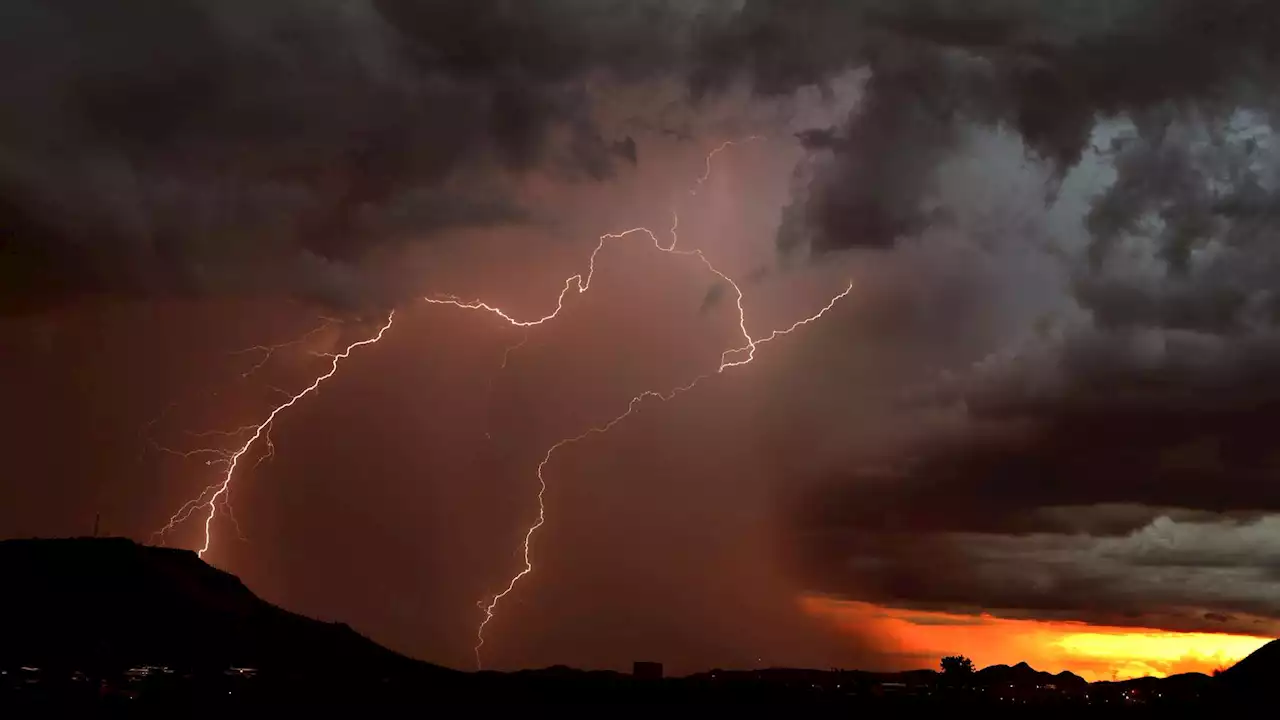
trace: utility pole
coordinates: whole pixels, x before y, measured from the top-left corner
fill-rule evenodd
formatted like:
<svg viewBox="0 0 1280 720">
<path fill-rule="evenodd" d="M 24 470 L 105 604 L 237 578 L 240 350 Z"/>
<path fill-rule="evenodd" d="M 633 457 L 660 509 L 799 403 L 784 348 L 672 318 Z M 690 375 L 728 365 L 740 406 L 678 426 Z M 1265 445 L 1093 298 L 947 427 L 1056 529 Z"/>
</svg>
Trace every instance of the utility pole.
<svg viewBox="0 0 1280 720">
<path fill-rule="evenodd" d="M 99 537 L 100 529 L 100 512 L 95 513 L 95 518 L 93 528 L 93 537 L 95 538 Z"/>
</svg>

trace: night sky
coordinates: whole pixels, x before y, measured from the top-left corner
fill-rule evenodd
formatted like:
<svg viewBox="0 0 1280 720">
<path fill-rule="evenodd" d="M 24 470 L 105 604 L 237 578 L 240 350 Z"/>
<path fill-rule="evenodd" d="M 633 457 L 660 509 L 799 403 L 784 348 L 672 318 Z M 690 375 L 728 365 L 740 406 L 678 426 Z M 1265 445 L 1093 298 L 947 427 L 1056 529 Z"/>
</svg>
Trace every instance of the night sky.
<svg viewBox="0 0 1280 720">
<path fill-rule="evenodd" d="M 553 444 L 618 417 L 637 394 L 702 383 L 668 402 L 650 398 L 612 429 L 556 451 L 545 468 L 547 521 L 533 538 L 533 564 L 485 628 L 484 667 L 622 667 L 646 658 L 681 673 L 719 666 L 924 667 L 947 653 L 1108 676 L 1218 667 L 1280 632 L 1280 294 L 1280 153 L 1268 117 L 1280 107 L 1280 5 L 1264 0 L 630 0 L 273 0 L 12 0 L 0 7 L 0 370 L 4 383 L 0 537 L 88 535 L 99 513 L 105 533 L 199 550 L 208 506 L 161 535 L 171 516 L 226 473 L 205 447 L 233 451 L 280 405 L 332 368 L 333 356 L 396 320 L 379 342 L 355 348 L 318 390 L 281 412 L 239 461 L 203 557 L 286 609 L 351 625 L 385 645 L 425 660 L 470 669 L 481 609 L 523 566 L 520 543 L 537 515 L 538 465 Z M 718 373 L 723 351 L 744 346 L 733 289 L 693 256 L 661 252 L 641 233 L 604 244 L 588 292 L 569 291 L 554 319 L 523 330 L 486 311 L 425 302 L 425 298 L 478 299 L 523 321 L 552 314 L 568 277 L 584 272 L 601 234 L 645 226 L 667 244 L 676 212 L 680 250 L 699 250 L 740 288 L 747 332 L 758 339 L 817 313 L 852 283 L 853 290 L 813 322 L 757 348 L 753 362 Z"/>
</svg>

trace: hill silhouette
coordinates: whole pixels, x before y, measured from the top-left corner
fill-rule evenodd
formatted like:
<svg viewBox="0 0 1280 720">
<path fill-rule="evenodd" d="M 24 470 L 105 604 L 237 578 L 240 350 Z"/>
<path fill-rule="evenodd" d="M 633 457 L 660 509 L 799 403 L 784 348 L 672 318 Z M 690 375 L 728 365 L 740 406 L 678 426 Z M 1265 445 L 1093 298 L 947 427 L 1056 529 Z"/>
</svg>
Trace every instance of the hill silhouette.
<svg viewBox="0 0 1280 720">
<path fill-rule="evenodd" d="M 1274 687 L 1275 678 L 1280 677 L 1280 640 L 1273 640 L 1252 653 L 1221 673 L 1219 679 L 1234 691 L 1256 692 L 1269 691 Z"/>
<path fill-rule="evenodd" d="M 1063 671 L 1055 675 L 1045 671 L 1037 671 L 1024 661 L 1012 666 L 1000 664 L 988 666 L 975 673 L 975 685 L 991 685 L 1044 686 L 1051 685 L 1065 689 L 1075 689 L 1089 685 L 1085 679 L 1068 671 Z"/>
<path fill-rule="evenodd" d="M 1091 684 L 1071 672 L 1040 672 L 1025 663 L 989 666 L 975 672 L 966 683 L 950 684 L 935 670 L 880 672 L 778 668 L 711 671 L 681 678 L 647 679 L 609 671 L 583 671 L 561 666 L 510 673 L 463 673 L 410 659 L 378 645 L 345 625 L 309 619 L 262 601 L 235 577 L 206 564 L 190 551 L 143 546 L 125 539 L 0 540 L 0 668 L 32 667 L 0 676 L 0 717 L 7 708 L 60 708 L 73 717 L 118 699 L 129 707 L 217 717 L 286 705 L 296 710 L 428 708 L 463 703 L 472 708 L 538 705 L 734 704 L 746 708 L 815 706 L 874 712 L 890 708 L 961 707 L 994 710 L 1050 708 L 1217 708 L 1253 702 L 1280 670 L 1280 641 L 1271 642 L 1214 679 L 1199 673 Z M 134 679 L 127 669 L 145 665 L 168 667 L 175 672 Z M 252 675 L 225 671 L 232 667 L 257 668 Z"/>
<path fill-rule="evenodd" d="M 0 596 L 0 663 L 83 669 L 126 667 L 145 664 L 194 669 L 240 667 L 308 672 L 332 672 L 369 674 L 450 673 L 454 672 L 397 654 L 356 633 L 346 625 L 321 622 L 283 610 L 258 598 L 234 576 L 206 564 L 192 551 L 144 546 L 119 537 L 0 541 L 0 562 L 5 590 Z"/>
</svg>

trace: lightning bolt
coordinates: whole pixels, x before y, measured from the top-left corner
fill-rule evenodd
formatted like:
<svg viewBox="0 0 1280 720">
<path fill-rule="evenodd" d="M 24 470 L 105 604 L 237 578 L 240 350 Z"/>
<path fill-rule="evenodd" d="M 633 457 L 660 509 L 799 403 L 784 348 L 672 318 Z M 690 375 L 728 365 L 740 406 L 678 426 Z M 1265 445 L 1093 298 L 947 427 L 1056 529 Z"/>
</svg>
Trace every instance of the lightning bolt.
<svg viewBox="0 0 1280 720">
<path fill-rule="evenodd" d="M 764 140 L 763 136 L 753 135 L 737 140 L 728 140 L 710 151 L 705 158 L 705 168 L 704 172 L 695 182 L 695 186 L 689 191 L 691 195 L 697 195 L 702 186 L 707 182 L 712 173 L 712 162 L 715 156 L 731 147 L 753 141 Z"/>
<path fill-rule="evenodd" d="M 234 528 L 238 539 L 243 542 L 249 542 L 244 533 L 234 512 L 234 507 L 231 501 L 231 493 L 229 488 L 223 499 L 222 506 L 226 516 L 230 521 Z"/>
<path fill-rule="evenodd" d="M 562 439 L 549 447 L 535 470 L 539 486 L 537 497 L 538 512 L 535 521 L 527 528 L 522 545 L 523 567 L 511 577 L 504 589 L 478 605 L 485 615 L 477 628 L 474 651 L 478 668 L 483 668 L 482 649 L 485 643 L 484 632 L 502 600 L 513 592 L 520 580 L 533 572 L 531 552 L 534 536 L 546 521 L 545 494 L 548 486 L 543 472 L 557 451 L 593 436 L 607 432 L 633 414 L 645 400 L 668 401 L 694 388 L 702 381 L 753 361 L 758 347 L 795 331 L 819 319 L 853 291 L 852 282 L 816 313 L 785 328 L 775 330 L 758 339 L 748 332 L 743 292 L 737 282 L 716 267 L 700 249 L 678 249 L 679 214 L 673 210 L 669 244 L 664 245 L 653 231 L 643 227 L 602 235 L 588 259 L 587 271 L 568 277 L 557 299 L 555 310 L 539 317 L 522 321 L 504 310 L 481 300 L 462 301 L 451 294 L 424 299 L 429 303 L 492 314 L 512 326 L 525 329 L 543 324 L 557 317 L 564 308 L 566 299 L 570 292 L 580 295 L 588 291 L 595 273 L 597 257 L 609 241 L 624 239 L 634 235 L 646 235 L 658 251 L 670 254 L 697 258 L 708 271 L 730 286 L 734 292 L 739 328 L 744 344 L 725 350 L 715 371 L 703 374 L 686 384 L 664 392 L 646 391 L 632 398 L 623 412 L 603 424 L 588 429 L 577 435 Z M 738 143 L 762 138 L 752 136 L 742 141 L 727 141 L 711 151 L 706 157 L 704 174 L 698 178 L 690 194 L 694 196 L 710 177 L 714 156 Z"/>
<path fill-rule="evenodd" d="M 261 344 L 233 351 L 227 354 L 233 357 L 257 352 L 259 356 L 251 366 L 238 374 L 241 380 L 247 379 L 267 365 L 278 352 L 304 343 L 319 333 L 343 322 L 338 319 L 320 316 L 321 324 L 313 328 L 301 336 L 287 341 L 269 345 Z M 161 412 L 142 426 L 138 434 L 143 443 L 140 447 L 138 460 L 141 461 L 147 447 L 163 453 L 187 459 L 203 455 L 219 455 L 225 460 L 227 453 L 218 449 L 202 448 L 191 451 L 180 451 L 160 444 L 151 433 L 155 427 L 164 421 L 171 412 L 180 405 L 180 401 L 176 400 L 167 404 Z M 238 434 L 244 432 L 247 428 L 240 428 L 233 431 L 211 431 L 200 433 L 186 432 L 189 437 L 201 438 L 215 436 L 233 438 Z M 292 393 L 273 386 L 267 386 L 270 390 L 282 394 L 285 398 L 290 397 Z M 206 393 L 211 397 L 218 396 L 222 387 L 218 386 Z M 205 463 L 213 464 L 221 460 Z"/>
<path fill-rule="evenodd" d="M 596 435 L 605 433 L 632 415 L 644 401 L 650 399 L 665 402 L 693 389 L 702 381 L 731 369 L 748 364 L 752 361 L 757 347 L 796 330 L 819 319 L 852 292 L 853 286 L 851 282 L 844 290 L 836 295 L 818 312 L 783 329 L 775 330 L 764 338 L 756 339 L 747 334 L 748 345 L 724 351 L 717 371 L 698 376 L 693 381 L 665 392 L 646 391 L 632 398 L 624 411 L 604 424 L 590 428 L 577 435 L 560 440 L 548 449 L 536 470 L 539 487 L 537 496 L 538 512 L 536 520 L 526 531 L 523 542 L 523 567 L 509 581 L 505 589 L 494 595 L 488 603 L 479 602 L 485 616 L 476 630 L 477 644 L 474 648 L 478 668 L 482 666 L 481 651 L 485 643 L 484 631 L 489 622 L 494 618 L 499 602 L 512 592 L 519 581 L 533 571 L 531 549 L 533 537 L 546 521 L 545 494 L 548 486 L 543 471 L 558 450 Z M 731 281 L 738 296 L 741 319 L 741 293 Z M 743 355 L 743 359 L 734 361 L 727 358 Z"/>
<path fill-rule="evenodd" d="M 231 352 L 233 356 L 251 353 L 259 353 L 259 359 L 245 371 L 240 374 L 241 379 L 247 379 L 271 361 L 276 352 L 304 343 L 316 335 L 336 325 L 341 324 L 340 320 L 333 318 L 321 316 L 322 324 L 314 328 L 303 335 L 293 340 L 273 345 L 257 345 Z"/>
<path fill-rule="evenodd" d="M 578 295 L 585 294 L 589 289 L 596 270 L 597 257 L 609 241 L 621 240 L 636 234 L 645 234 L 659 251 L 671 254 L 697 257 L 714 274 L 734 287 L 737 293 L 742 332 L 753 352 L 755 346 L 745 328 L 741 305 L 742 293 L 732 279 L 714 267 L 700 250 L 677 250 L 679 217 L 673 210 L 673 223 L 669 231 L 671 238 L 670 244 L 664 246 L 655 234 L 646 227 L 637 227 L 620 232 L 601 235 L 596 246 L 589 256 L 587 272 L 573 275 L 566 279 L 557 299 L 556 308 L 543 316 L 526 320 L 517 319 L 502 309 L 480 300 L 462 301 L 456 295 L 440 294 L 433 298 L 424 298 L 426 302 L 433 304 L 448 305 L 463 309 L 483 311 L 497 316 L 513 327 L 526 328 L 536 327 L 556 318 L 564 307 L 566 298 L 572 290 Z M 726 141 L 711 151 L 706 157 L 704 174 L 697 179 L 694 194 L 710 177 L 714 156 L 734 145 L 764 138 L 760 136 L 750 136 L 742 140 Z"/>
<path fill-rule="evenodd" d="M 521 343 L 505 348 L 501 367 L 506 368 L 510 354 L 528 340 L 527 330 L 557 318 L 571 293 L 579 296 L 589 291 L 599 255 L 610 241 L 645 235 L 659 252 L 696 258 L 708 271 L 733 288 L 742 343 L 722 352 L 718 367 L 666 392 L 647 390 L 633 397 L 622 413 L 575 436 L 564 438 L 549 447 L 535 470 L 539 486 L 537 497 L 538 511 L 536 520 L 527 528 L 522 545 L 523 567 L 511 577 L 504 590 L 477 604 L 485 613 L 476 631 L 477 644 L 474 648 L 478 668 L 483 666 L 481 651 L 485 643 L 484 632 L 502 600 L 513 592 L 521 579 L 533 572 L 532 551 L 534 536 L 546 523 L 545 493 L 548 487 L 544 471 L 557 451 L 586 439 L 607 432 L 637 411 L 646 400 L 667 402 L 691 390 L 705 380 L 753 361 L 758 347 L 789 334 L 821 318 L 854 289 L 851 283 L 814 314 L 759 338 L 748 332 L 743 292 L 737 282 L 713 265 L 701 249 L 678 249 L 679 214 L 673 210 L 669 244 L 664 245 L 655 233 L 644 226 L 600 236 L 588 259 L 587 271 L 567 277 L 551 312 L 531 319 L 519 319 L 496 306 L 480 300 L 463 301 L 453 294 L 424 298 L 426 303 L 491 314 L 527 333 Z M 219 480 L 203 489 L 199 495 L 183 505 L 156 534 L 162 539 L 171 531 L 197 513 L 204 513 L 204 543 L 197 553 L 202 558 L 212 545 L 212 525 L 220 507 L 235 522 L 229 503 L 232 483 L 241 460 L 260 442 L 266 445 L 266 453 L 257 459 L 259 464 L 274 454 L 270 432 L 279 415 L 316 390 L 337 372 L 340 364 L 358 348 L 380 342 L 395 320 L 394 310 L 374 335 L 348 345 L 342 352 L 321 355 L 330 359 L 330 368 L 297 393 L 284 392 L 286 399 L 274 407 L 261 422 L 232 430 L 201 433 L 196 437 L 219 436 L 244 441 L 234 449 L 201 448 L 182 453 L 155 445 L 159 449 L 183 457 L 213 456 L 205 464 L 224 466 Z M 253 346 L 235 354 L 257 351 L 261 357 L 241 377 L 247 377 L 271 360 L 273 352 L 300 343 L 334 323 L 326 318 L 324 324 L 296 341 L 270 346 Z M 725 142 L 706 155 L 705 170 L 689 193 L 695 196 L 711 176 L 714 156 L 737 144 L 763 138 L 752 136 L 742 140 Z"/>
<path fill-rule="evenodd" d="M 226 464 L 221 479 L 203 490 L 197 497 L 183 505 L 156 534 L 163 537 L 202 508 L 207 508 L 204 524 L 204 542 L 197 555 L 203 557 L 212 544 L 211 526 L 220 506 L 228 508 L 230 488 L 241 459 L 261 440 L 267 445 L 269 455 L 275 452 L 270 437 L 270 430 L 279 415 L 318 389 L 320 385 L 336 374 L 342 361 L 358 348 L 380 342 L 394 322 L 395 313 L 391 310 L 385 322 L 373 336 L 352 343 L 339 353 L 325 354 L 330 360 L 329 369 L 317 377 L 305 388 L 289 396 L 287 400 L 274 407 L 260 423 L 239 428 L 230 432 L 216 431 L 199 435 L 220 435 L 230 437 L 249 436 L 239 447 L 231 450 L 201 449 L 179 454 L 188 457 L 200 454 L 211 454 L 218 457 L 208 463 Z"/>
<path fill-rule="evenodd" d="M 498 370 L 501 372 L 507 368 L 512 353 L 525 346 L 529 340 L 529 331 L 526 327 L 523 332 L 521 340 L 517 343 L 505 346 L 500 366 Z M 486 390 L 486 403 L 492 406 L 492 398 L 496 381 L 496 374 L 489 379 Z M 487 428 L 484 433 L 487 440 L 492 440 L 492 434 Z"/>
</svg>

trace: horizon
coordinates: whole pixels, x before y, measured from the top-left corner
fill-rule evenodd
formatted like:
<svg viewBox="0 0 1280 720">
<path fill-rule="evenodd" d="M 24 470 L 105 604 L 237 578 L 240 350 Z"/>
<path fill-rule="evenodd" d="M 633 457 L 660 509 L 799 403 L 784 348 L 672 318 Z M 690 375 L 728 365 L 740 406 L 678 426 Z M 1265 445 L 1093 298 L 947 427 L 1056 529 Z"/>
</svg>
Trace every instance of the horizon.
<svg viewBox="0 0 1280 720">
<path fill-rule="evenodd" d="M 977 643 L 976 653 L 967 653 L 957 645 L 931 653 L 932 664 L 896 668 L 771 665 L 764 661 L 750 666 L 719 666 L 688 670 L 677 674 L 664 674 L 664 677 L 686 678 L 718 672 L 746 673 L 773 670 L 796 670 L 810 672 L 848 672 L 884 675 L 897 675 L 926 672 L 939 674 L 938 661 L 944 657 L 961 656 L 973 659 L 975 672 L 1004 667 L 1026 666 L 1035 671 L 1052 675 L 1071 674 L 1089 683 L 1121 682 L 1145 678 L 1162 679 L 1177 675 L 1196 674 L 1212 676 L 1238 662 L 1276 638 L 1242 638 L 1236 635 L 1218 634 L 1216 639 L 1235 642 L 1233 655 L 1218 654 L 1212 658 L 1190 653 L 1191 657 L 1177 657 L 1170 666 L 1163 669 L 1124 657 L 1116 667 L 1099 669 L 1096 659 L 1085 654 L 1081 657 L 1041 661 L 1067 663 L 1059 666 L 1041 664 L 1030 658 L 1004 655 L 994 660 L 983 660 L 991 655 L 988 645 Z M 206 562 L 195 549 L 156 545 L 123 536 L 101 535 L 81 535 L 61 537 L 0 538 L 0 543 L 21 542 L 123 542 L 137 548 L 184 553 L 205 566 L 243 583 L 236 575 Z M 1168 647 L 1181 648 L 1187 643 L 1184 634 L 1162 632 L 1150 629 L 1102 628 L 1082 623 L 1063 623 L 1072 631 L 1063 633 L 1068 636 L 1105 637 L 1107 629 L 1120 643 L 1164 638 Z M 553 663 L 548 665 L 499 670 L 444 666 L 453 671 L 515 673 L 563 668 L 581 672 L 608 672 L 627 676 L 631 671 L 625 666 L 601 667 L 584 667 Z M 376 642 L 358 627 L 340 618 L 310 618 L 320 622 L 350 627 L 362 636 Z M 860 610 L 883 614 L 896 612 L 893 608 L 878 608 L 863 605 Z M 983 614 L 981 620 L 1012 623 L 1018 622 Z M 957 620 L 954 616 L 943 615 L 935 620 Z M 420 662 L 430 661 L 409 655 L 410 659 Z M 246 587 L 258 601 L 271 604 L 259 597 Z M 910 617 L 912 611 L 897 611 Z M 1101 675 L 1109 670 L 1110 676 Z"/>
</svg>

